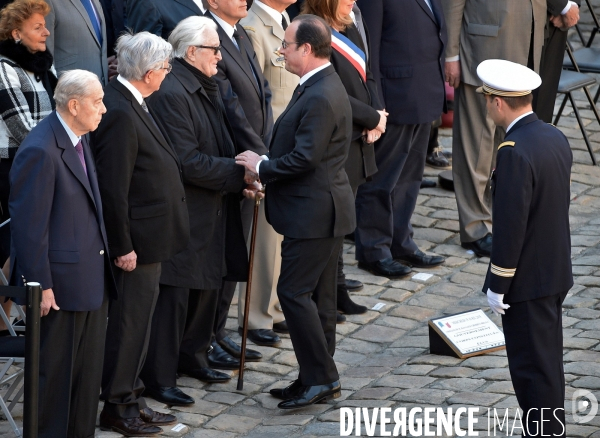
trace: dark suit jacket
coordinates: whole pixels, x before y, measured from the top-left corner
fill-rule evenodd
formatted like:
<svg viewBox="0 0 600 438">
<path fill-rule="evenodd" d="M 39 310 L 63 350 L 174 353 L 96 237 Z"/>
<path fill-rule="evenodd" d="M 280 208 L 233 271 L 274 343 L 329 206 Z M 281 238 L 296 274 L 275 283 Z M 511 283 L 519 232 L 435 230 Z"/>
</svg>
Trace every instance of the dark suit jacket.
<svg viewBox="0 0 600 438">
<path fill-rule="evenodd" d="M 222 59 L 218 64 L 218 73 L 214 77 L 218 84 L 229 121 L 234 131 L 236 147 L 238 153 L 248 150 L 252 150 L 260 155 L 267 154 L 273 128 L 273 120 L 271 104 L 271 92 L 262 72 L 249 37 L 241 25 L 235 26 L 242 38 L 242 42 L 248 55 L 248 59 L 244 59 L 232 41 L 222 28 L 217 22 L 219 35 L 222 47 Z M 205 16 L 214 19 L 211 13 L 207 11 Z M 253 69 L 249 68 L 251 62 Z"/>
<path fill-rule="evenodd" d="M 125 6 L 126 0 L 100 0 L 104 11 L 104 15 L 106 22 L 107 52 L 108 57 L 115 55 L 115 51 L 114 49 L 116 41 L 121 34 L 126 30 L 126 15 Z"/>
<path fill-rule="evenodd" d="M 224 276 L 233 281 L 243 281 L 247 280 L 248 264 L 246 245 L 242 229 L 240 209 L 240 194 L 244 186 L 244 167 L 235 164 L 235 149 L 232 131 L 227 120 L 223 120 L 225 110 L 222 103 L 219 108 L 215 108 L 199 81 L 182 60 L 176 59 L 173 63 L 173 70 L 165 79 L 160 89 L 149 98 L 148 103 L 162 129 L 167 133 L 179 157 L 182 167 L 190 224 L 190 240 L 187 248 L 162 264 L 161 283 L 169 285 L 195 289 L 220 289 Z"/>
<path fill-rule="evenodd" d="M 347 173 L 352 186 L 356 187 L 368 177 L 376 173 L 377 169 L 373 144 L 367 144 L 362 141 L 362 134 L 364 129 L 373 129 L 379 124 L 380 114 L 376 111 L 384 108 L 379 101 L 377 86 L 367 63 L 367 82 L 365 83 L 356 69 L 344 56 L 334 49 L 331 58 L 331 62 L 347 92 L 352 110 L 353 126 L 352 141 L 346 166 Z M 356 27 L 352 24 L 342 33 L 361 49 L 365 51 L 362 39 Z"/>
<path fill-rule="evenodd" d="M 293 21 L 294 18 L 300 14 L 302 5 L 304 2 L 304 0 L 298 0 L 293 4 L 289 6 L 286 9 L 291 20 Z"/>
<path fill-rule="evenodd" d="M 486 277 L 484 292 L 489 287 L 494 293 L 505 294 L 504 302 L 509 304 L 564 293 L 573 286 L 569 221 L 570 189 L 570 174 L 572 162 L 572 154 L 569 143 L 564 134 L 554 127 L 539 120 L 534 113 L 520 120 L 510 129 L 498 151 L 496 168 L 492 176 L 493 216 L 494 229 L 490 267 Z"/>
<path fill-rule="evenodd" d="M 75 148 L 54 111 L 34 128 L 19 148 L 10 172 L 11 190 L 9 205 L 11 217 L 12 249 L 11 280 L 12 284 L 21 284 L 21 275 L 29 281 L 39 282 L 43 289 L 52 288 L 58 305 L 62 310 L 75 311 L 91 311 L 100 308 L 105 294 L 105 267 L 109 273 L 111 262 L 108 257 L 108 246 L 102 213 L 102 207 L 94 163 L 85 136 L 82 140 L 87 171 L 86 175 Z M 109 274 L 108 290 L 114 293 L 114 281 Z"/>
<path fill-rule="evenodd" d="M 354 198 L 344 166 L 348 152 L 352 127 L 352 111 L 344 88 L 333 67 L 329 66 L 308 79 L 296 92 L 285 111 L 279 118 L 275 126 L 269 161 L 263 161 L 260 166 L 260 179 L 266 186 L 266 215 L 268 221 L 278 233 L 290 238 L 318 238 L 343 236 L 353 231 L 356 225 L 355 219 Z"/>
<path fill-rule="evenodd" d="M 441 4 L 439 0 L 431 0 L 433 14 L 424 0 L 357 0 L 364 19 L 369 31 L 371 44 L 371 70 L 380 90 L 382 102 L 389 113 L 388 123 L 399 124 L 417 124 L 431 122 L 440 116 L 445 107 L 444 71 L 445 47 L 447 39 L 445 23 Z"/>
<path fill-rule="evenodd" d="M 105 88 L 104 104 L 108 110 L 92 137 L 97 166 L 99 186 L 103 201 L 105 222 L 112 257 L 126 255 L 135 249 L 138 264 L 162 262 L 185 248 L 189 238 L 189 222 L 178 158 L 166 138 L 130 92 L 122 83 L 115 79 Z"/>
<path fill-rule="evenodd" d="M 193 0 L 128 0 L 127 5 L 127 10 L 128 24 L 135 33 L 143 31 L 147 31 L 167 39 L 172 31 L 181 20 L 194 15 L 202 15 L 202 11 Z"/>
</svg>

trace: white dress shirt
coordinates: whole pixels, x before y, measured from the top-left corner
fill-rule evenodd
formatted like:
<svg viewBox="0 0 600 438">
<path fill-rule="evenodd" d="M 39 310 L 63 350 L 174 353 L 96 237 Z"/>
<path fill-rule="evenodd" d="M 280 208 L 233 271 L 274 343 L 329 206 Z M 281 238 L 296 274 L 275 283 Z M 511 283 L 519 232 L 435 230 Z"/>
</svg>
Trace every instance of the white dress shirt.
<svg viewBox="0 0 600 438">
<path fill-rule="evenodd" d="M 236 29 L 237 31 L 236 26 L 232 26 L 228 23 L 223 20 L 211 11 L 211 15 L 214 17 L 217 22 L 223 29 L 227 35 L 238 49 L 239 49 L 237 42 L 233 36 Z"/>
<path fill-rule="evenodd" d="M 268 13 L 277 23 L 281 24 L 282 20 L 283 14 L 269 6 L 263 3 L 259 0 L 254 0 L 254 3 Z M 286 20 L 289 24 L 289 20 L 287 17 Z"/>
<path fill-rule="evenodd" d="M 81 137 L 77 136 L 72 130 L 66 123 L 60 115 L 60 114 L 57 110 L 56 113 L 59 121 L 64 128 L 70 139 L 74 147 L 78 144 L 81 138 Z"/>
<path fill-rule="evenodd" d="M 140 91 L 136 88 L 126 79 L 120 75 L 117 75 L 117 80 L 123 84 L 132 94 L 136 100 L 140 105 L 142 105 L 143 99 L 143 97 Z"/>
<path fill-rule="evenodd" d="M 198 6 L 202 13 L 203 15 L 206 11 L 203 5 L 202 0 L 193 0 L 196 5 Z"/>
<path fill-rule="evenodd" d="M 519 116 L 514 120 L 511 123 L 507 128 L 506 131 L 507 135 L 510 130 L 518 121 L 527 116 L 534 113 L 532 112 L 534 111 L 530 111 L 528 112 L 523 114 Z"/>
</svg>

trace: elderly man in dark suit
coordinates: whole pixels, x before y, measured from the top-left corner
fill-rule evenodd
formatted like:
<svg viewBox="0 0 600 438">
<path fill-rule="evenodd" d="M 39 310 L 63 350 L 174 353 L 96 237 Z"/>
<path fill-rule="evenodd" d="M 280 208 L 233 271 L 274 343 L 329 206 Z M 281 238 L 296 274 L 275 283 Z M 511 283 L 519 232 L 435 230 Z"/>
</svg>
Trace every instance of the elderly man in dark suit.
<svg viewBox="0 0 600 438">
<path fill-rule="evenodd" d="M 248 261 L 240 214 L 239 198 L 244 186 L 244 169 L 235 164 L 235 144 L 216 82 L 212 78 L 217 72 L 217 63 L 221 58 L 215 22 L 207 17 L 192 16 L 181 21 L 169 37 L 174 53 L 173 71 L 165 80 L 159 91 L 150 96 L 149 103 L 158 123 L 170 139 L 181 161 L 191 228 L 190 240 L 186 248 L 162 264 L 158 310 L 154 315 L 148 357 L 141 376 L 147 391 L 155 399 L 170 405 L 184 405 L 193 403 L 193 399 L 176 387 L 177 372 L 211 383 L 228 381 L 230 376 L 209 368 L 207 353 L 210 346 L 218 298 L 223 279 L 245 281 L 248 273 Z"/>
<path fill-rule="evenodd" d="M 218 32 L 222 47 L 222 59 L 218 64 L 218 72 L 215 76 L 236 141 L 236 152 L 251 150 L 261 155 L 267 153 L 273 126 L 273 118 L 271 104 L 271 91 L 264 77 L 251 42 L 246 32 L 238 22 L 247 15 L 247 0 L 205 0 L 208 10 L 206 14 L 218 24 Z M 222 290 L 214 330 L 216 342 L 212 345 L 214 349 L 210 356 L 213 367 L 235 368 L 239 360 L 232 358 L 240 356 L 240 348 L 226 334 L 224 329 L 228 311 L 236 288 L 236 282 L 226 282 Z M 242 218 L 245 235 L 248 235 L 252 220 L 253 202 L 245 199 L 242 203 Z M 264 336 L 259 335 L 252 338 L 256 343 L 276 345 L 280 337 Z M 260 353 L 246 350 L 246 359 L 255 360 L 260 358 Z"/>
<path fill-rule="evenodd" d="M 57 109 L 35 127 L 18 149 L 10 174 L 12 189 L 9 202 L 12 224 L 13 283 L 20 283 L 21 278 L 39 282 L 43 287 L 40 356 L 39 427 L 37 437 L 93 436 L 98 404 L 98 389 L 101 379 L 105 328 L 108 305 L 108 293 L 117 292 L 110 272 L 111 262 L 108 257 L 108 245 L 103 221 L 102 206 L 94 162 L 85 135 L 96 128 L 106 110 L 102 102 L 102 88 L 95 74 L 82 70 L 73 70 L 63 75 L 57 84 L 55 95 Z M 79 94 L 81 89 L 86 90 L 84 95 Z"/>
<path fill-rule="evenodd" d="M 145 386 L 139 377 L 147 352 L 152 317 L 158 296 L 161 263 L 185 248 L 189 239 L 189 225 L 185 195 L 178 158 L 168 140 L 160 131 L 144 100 L 158 89 L 171 68 L 169 61 L 172 49 L 169 43 L 147 31 L 134 35 L 123 35 L 117 42 L 119 76 L 106 87 L 104 101 L 108 111 L 93 138 L 96 157 L 100 190 L 103 197 L 104 212 L 110 251 L 118 270 L 119 299 L 111 304 L 109 315 L 101 397 L 105 402 L 100 418 L 100 428 L 134 436 L 151 436 L 161 432 L 159 425 L 173 424 L 176 420 L 174 416 L 155 412 L 147 406 L 142 395 Z"/>
<path fill-rule="evenodd" d="M 291 339 L 300 368 L 298 379 L 284 390 L 272 389 L 271 394 L 284 400 L 278 406 L 284 410 L 306 406 L 327 398 L 339 397 L 341 388 L 334 358 L 335 345 L 337 260 L 344 235 L 355 228 L 354 197 L 344 166 L 348 155 L 352 131 L 352 110 L 344 87 L 329 60 L 331 53 L 331 32 L 325 20 L 308 14 L 297 17 L 287 29 L 281 50 L 286 62 L 286 69 L 301 77 L 299 86 L 288 106 L 276 123 L 269 159 L 250 151 L 239 154 L 236 160 L 250 171 L 256 171 L 266 186 L 266 217 L 276 231 L 283 235 L 281 272 L 278 284 L 278 294 L 289 329 Z"/>
<path fill-rule="evenodd" d="M 134 32 L 147 31 L 162 37 L 166 40 L 180 21 L 190 16 L 199 15 L 203 15 L 206 11 L 201 0 L 129 0 L 127 3 L 127 10 L 128 24 Z"/>
<path fill-rule="evenodd" d="M 419 0 L 408 2 L 398 2 L 394 0 L 366 0 L 358 2 L 371 37 L 371 70 L 376 80 L 384 107 L 389 113 L 386 132 L 375 146 L 375 151 L 378 173 L 358 190 L 357 201 L 356 257 L 360 267 L 375 274 L 392 278 L 408 274 L 411 267 L 431 267 L 443 263 L 444 257 L 423 254 L 414 241 L 410 220 L 415 207 L 424 168 L 431 123 L 440 116 L 445 107 L 444 72 L 444 49 L 446 41 L 446 29 L 440 0 Z"/>
<path fill-rule="evenodd" d="M 47 47 L 54 57 L 55 67 L 58 73 L 72 69 L 83 69 L 93 72 L 99 77 L 102 84 L 106 85 L 109 79 L 107 55 L 107 42 L 106 23 L 102 6 L 98 0 L 45 0 L 51 6 L 51 11 L 46 18 L 46 27 L 51 32 L 46 41 Z"/>
</svg>

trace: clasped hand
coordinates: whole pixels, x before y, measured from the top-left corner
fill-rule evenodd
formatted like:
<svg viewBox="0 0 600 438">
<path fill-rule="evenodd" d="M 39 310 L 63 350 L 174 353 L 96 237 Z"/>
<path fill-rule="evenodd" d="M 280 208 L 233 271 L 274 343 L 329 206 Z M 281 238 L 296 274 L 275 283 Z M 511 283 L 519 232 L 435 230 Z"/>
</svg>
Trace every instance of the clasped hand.
<svg viewBox="0 0 600 438">
<path fill-rule="evenodd" d="M 550 17 L 550 20 L 554 26 L 562 30 L 566 30 L 574 26 L 578 23 L 580 17 L 579 12 L 579 8 L 576 4 L 572 4 L 570 8 L 565 15 L 554 16 Z"/>
<path fill-rule="evenodd" d="M 247 186 L 242 192 L 245 197 L 250 199 L 254 199 L 257 197 L 261 199 L 264 198 L 263 187 L 259 180 L 259 176 L 256 172 L 256 167 L 259 162 L 263 160 L 263 158 L 254 152 L 248 150 L 236 156 L 236 164 L 240 165 L 245 167 L 245 173 L 244 180 Z"/>
</svg>

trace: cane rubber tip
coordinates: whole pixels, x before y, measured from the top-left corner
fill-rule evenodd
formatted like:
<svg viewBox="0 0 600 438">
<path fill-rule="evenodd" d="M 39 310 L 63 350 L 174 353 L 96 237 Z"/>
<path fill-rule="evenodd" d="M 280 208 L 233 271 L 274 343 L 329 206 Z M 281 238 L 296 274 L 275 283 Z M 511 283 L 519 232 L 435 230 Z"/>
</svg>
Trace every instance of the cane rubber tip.
<svg viewBox="0 0 600 438">
<path fill-rule="evenodd" d="M 238 381 L 237 385 L 237 389 L 238 391 L 242 391 L 243 389 L 243 383 L 242 381 Z"/>
</svg>

